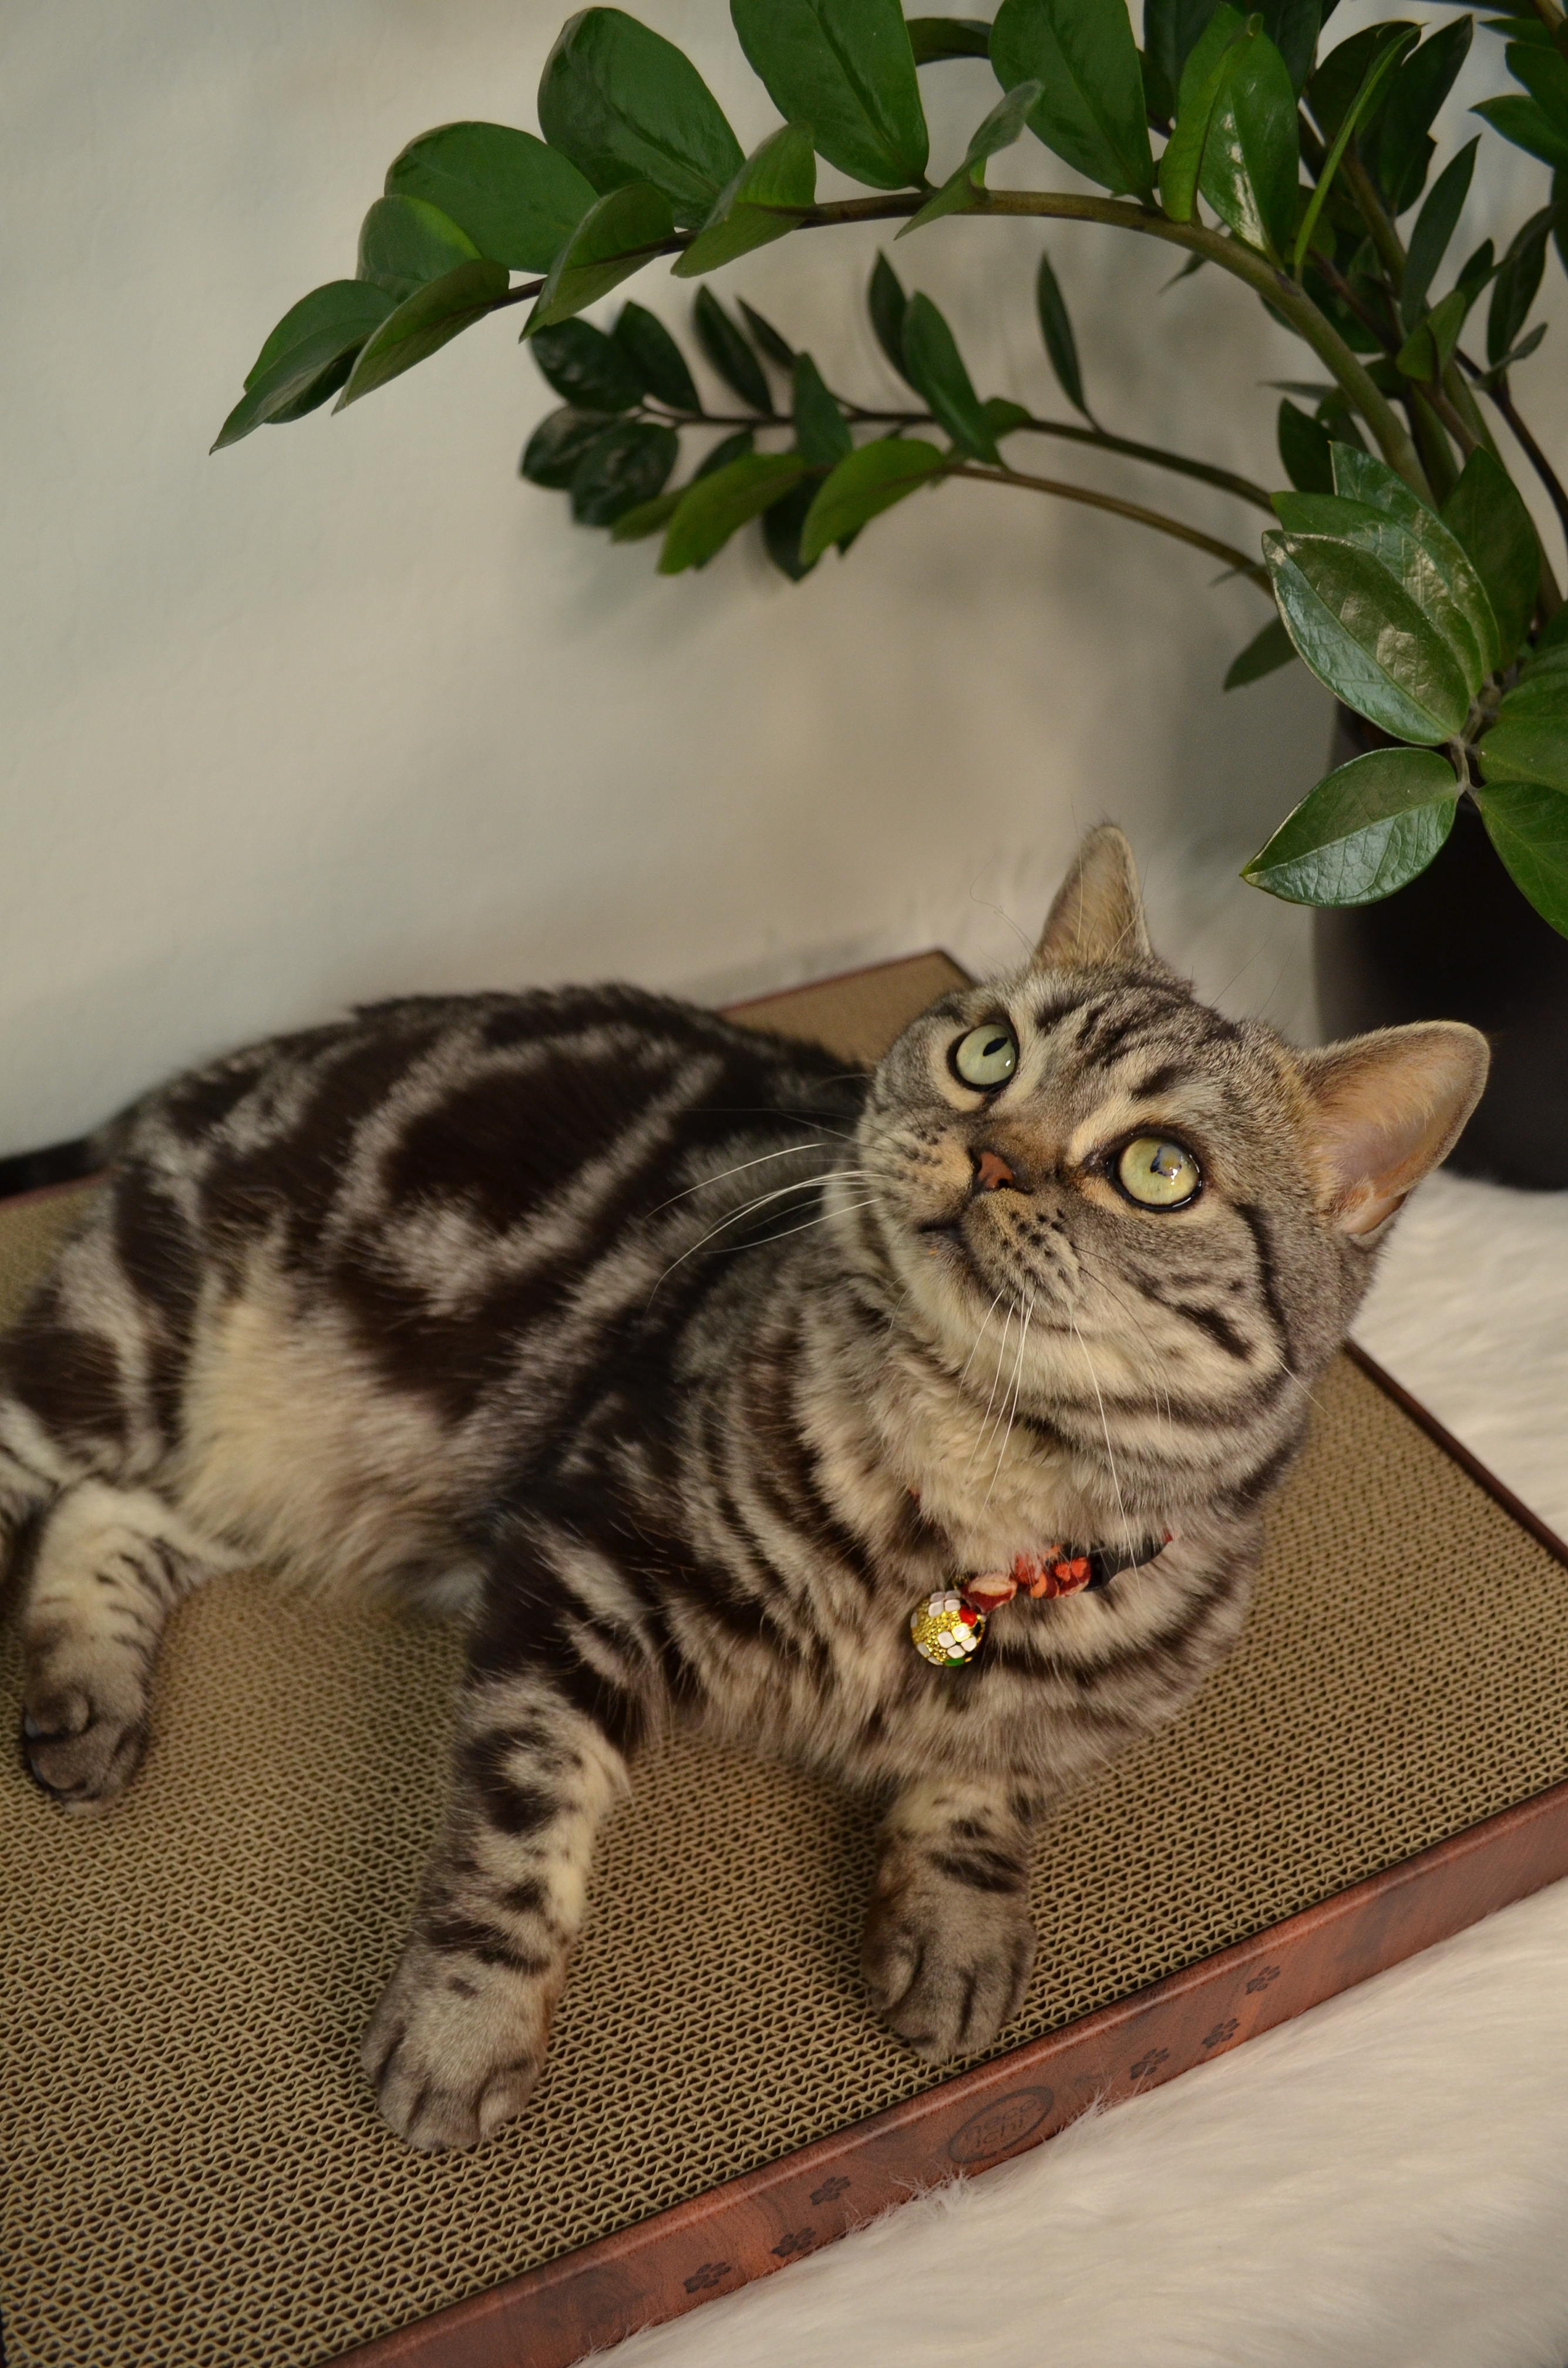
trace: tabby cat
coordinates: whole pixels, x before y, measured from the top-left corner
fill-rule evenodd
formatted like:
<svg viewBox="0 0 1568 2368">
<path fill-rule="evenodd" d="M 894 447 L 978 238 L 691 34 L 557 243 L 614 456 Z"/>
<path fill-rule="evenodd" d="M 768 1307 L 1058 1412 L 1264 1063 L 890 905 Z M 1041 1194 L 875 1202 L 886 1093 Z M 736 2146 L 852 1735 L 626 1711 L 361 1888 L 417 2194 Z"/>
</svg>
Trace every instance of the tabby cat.
<svg viewBox="0 0 1568 2368">
<path fill-rule="evenodd" d="M 1485 1042 L 1460 1025 L 1411 1026 L 1307 1054 L 1207 1007 L 1150 951 L 1127 842 L 1109 826 L 1086 838 L 1029 963 L 1012 977 L 943 996 L 869 1073 L 630 987 L 405 999 L 230 1056 L 149 1095 L 108 1130 L 109 1183 L 0 1351 L 0 1545 L 16 1552 L 26 1656 L 24 1750 L 36 1782 L 66 1810 L 101 1811 L 123 1793 L 144 1750 L 159 1636 L 179 1600 L 210 1575 L 262 1557 L 341 1588 L 388 1588 L 464 1617 L 470 1640 L 447 1814 L 409 1941 L 364 2040 L 363 2063 L 388 2123 L 417 2148 L 472 2146 L 528 2099 L 585 1907 L 596 1836 L 645 1742 L 676 1720 L 825 1769 L 885 1804 L 862 1965 L 872 2000 L 895 2032 L 933 2061 L 983 2049 L 1019 2007 L 1035 1947 L 1025 1895 L 1031 1832 L 1056 1797 L 1180 1707 L 1237 1639 L 1259 1553 L 1263 1506 L 1301 1443 L 1314 1380 L 1345 1335 L 1389 1218 L 1455 1138 L 1484 1082 Z M 1049 1546 L 1079 1582 L 1002 1602 L 971 1665 L 933 1668 L 911 1645 L 911 1612 L 931 1593 L 1040 1565 Z"/>
</svg>

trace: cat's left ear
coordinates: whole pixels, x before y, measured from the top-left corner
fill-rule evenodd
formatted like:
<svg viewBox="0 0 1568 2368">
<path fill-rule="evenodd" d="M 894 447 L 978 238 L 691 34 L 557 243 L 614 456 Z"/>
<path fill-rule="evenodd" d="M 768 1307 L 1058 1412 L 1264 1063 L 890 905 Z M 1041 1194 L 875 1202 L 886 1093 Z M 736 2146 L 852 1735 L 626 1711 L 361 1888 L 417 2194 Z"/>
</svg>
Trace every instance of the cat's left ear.
<svg viewBox="0 0 1568 2368">
<path fill-rule="evenodd" d="M 1480 1031 L 1458 1022 L 1430 1022 L 1385 1030 L 1300 1056 L 1301 1073 L 1313 1106 L 1312 1129 L 1330 1208 L 1339 1227 L 1355 1237 L 1369 1235 L 1394 1213 L 1409 1192 L 1448 1155 L 1478 1101 L 1486 1080 L 1491 1053 Z"/>
<path fill-rule="evenodd" d="M 1146 960 L 1151 951 L 1133 855 L 1125 835 L 1113 825 L 1102 825 L 1087 832 L 1053 904 L 1033 957 L 1034 967 L 1090 967 Z"/>
</svg>

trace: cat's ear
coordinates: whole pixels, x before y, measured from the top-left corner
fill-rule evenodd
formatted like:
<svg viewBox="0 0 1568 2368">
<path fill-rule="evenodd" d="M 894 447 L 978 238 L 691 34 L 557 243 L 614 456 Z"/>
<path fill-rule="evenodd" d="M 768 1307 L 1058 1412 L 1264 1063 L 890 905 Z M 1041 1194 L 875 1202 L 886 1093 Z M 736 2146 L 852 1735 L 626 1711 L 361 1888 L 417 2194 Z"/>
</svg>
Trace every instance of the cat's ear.
<svg viewBox="0 0 1568 2368">
<path fill-rule="evenodd" d="M 1392 1215 L 1411 1190 L 1449 1154 L 1477 1102 L 1486 1081 L 1490 1054 L 1485 1038 L 1469 1025 L 1434 1021 L 1385 1030 L 1299 1056 L 1312 1107 L 1312 1128 L 1328 1203 L 1340 1228 L 1355 1236 L 1368 1235 Z"/>
<path fill-rule="evenodd" d="M 1086 967 L 1146 959 L 1151 952 L 1131 848 L 1119 828 L 1106 824 L 1089 831 L 1055 899 L 1032 960 L 1036 967 Z"/>
</svg>

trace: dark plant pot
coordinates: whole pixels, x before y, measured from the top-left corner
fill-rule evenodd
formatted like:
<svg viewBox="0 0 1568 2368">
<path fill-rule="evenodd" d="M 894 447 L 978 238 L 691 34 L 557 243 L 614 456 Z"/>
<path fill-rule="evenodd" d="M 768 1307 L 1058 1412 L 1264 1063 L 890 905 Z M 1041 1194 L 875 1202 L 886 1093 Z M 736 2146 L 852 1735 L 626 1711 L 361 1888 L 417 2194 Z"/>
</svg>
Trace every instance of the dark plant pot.
<svg viewBox="0 0 1568 2368">
<path fill-rule="evenodd" d="M 1493 1048 L 1489 1086 L 1448 1164 L 1463 1172 L 1532 1190 L 1568 1186 L 1568 943 L 1528 904 L 1494 852 L 1479 813 L 1467 799 L 1460 804 L 1451 835 L 1433 864 L 1407 886 L 1378 904 L 1315 913 L 1314 947 L 1320 1011 L 1326 1034 L 1335 1038 L 1418 1019 L 1460 1019 L 1484 1031 Z M 1336 722 L 1331 761 L 1337 766 L 1387 738 L 1342 708 Z"/>
</svg>

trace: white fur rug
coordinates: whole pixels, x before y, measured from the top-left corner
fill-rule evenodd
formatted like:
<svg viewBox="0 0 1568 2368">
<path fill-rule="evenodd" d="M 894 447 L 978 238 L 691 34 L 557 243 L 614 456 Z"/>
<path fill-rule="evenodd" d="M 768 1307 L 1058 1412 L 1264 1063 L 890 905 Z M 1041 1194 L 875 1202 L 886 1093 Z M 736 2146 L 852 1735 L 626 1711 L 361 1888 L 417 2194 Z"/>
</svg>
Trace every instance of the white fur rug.
<svg viewBox="0 0 1568 2368">
<path fill-rule="evenodd" d="M 956 2358 L 994 2368 L 1562 2368 L 1568 2360 L 1568 1884 L 1562 1884 L 1166 2088 L 1081 2123 L 1006 2168 L 940 2191 L 777 2275 L 602 2355 L 621 2368 L 945 2368 Z M 1418 1198 L 1395 1235 L 1359 1332 L 1368 1348 L 1550 1521 L 1568 1533 L 1568 1194 L 1536 1197 L 1440 1176 Z"/>
</svg>

